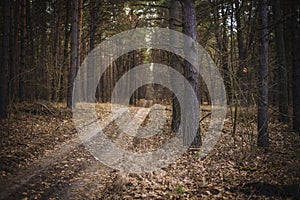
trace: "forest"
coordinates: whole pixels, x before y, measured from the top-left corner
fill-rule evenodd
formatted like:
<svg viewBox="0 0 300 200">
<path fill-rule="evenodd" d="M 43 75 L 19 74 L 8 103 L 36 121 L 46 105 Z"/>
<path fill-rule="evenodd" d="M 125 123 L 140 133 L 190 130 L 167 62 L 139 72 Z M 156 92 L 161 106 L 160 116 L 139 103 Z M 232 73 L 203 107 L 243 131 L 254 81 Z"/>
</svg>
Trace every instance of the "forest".
<svg viewBox="0 0 300 200">
<path fill-rule="evenodd" d="M 111 0 L 0 0 L 0 59 L 0 199 L 208 199 L 300 199 L 300 2 L 294 0 Z"/>
</svg>

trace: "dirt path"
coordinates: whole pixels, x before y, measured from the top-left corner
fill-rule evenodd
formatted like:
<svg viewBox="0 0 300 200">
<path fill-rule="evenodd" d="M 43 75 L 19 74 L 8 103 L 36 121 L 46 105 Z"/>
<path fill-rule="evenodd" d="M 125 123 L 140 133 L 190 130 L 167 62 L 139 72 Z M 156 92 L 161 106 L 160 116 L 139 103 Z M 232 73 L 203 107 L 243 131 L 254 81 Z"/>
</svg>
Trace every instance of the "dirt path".
<svg viewBox="0 0 300 200">
<path fill-rule="evenodd" d="M 36 198 L 60 198 L 64 199 L 75 198 L 79 199 L 83 198 L 87 191 L 96 190 L 100 192 L 105 189 L 107 184 L 111 183 L 112 179 L 116 176 L 115 170 L 108 168 L 96 160 L 90 154 L 84 147 L 79 137 L 75 137 L 56 146 L 53 151 L 49 152 L 42 158 L 35 161 L 12 177 L 1 181 L 1 186 L 0 199 L 19 199 L 28 196 Z M 123 116 L 128 114 L 128 113 L 124 113 L 113 116 L 111 114 L 104 120 L 93 122 L 99 124 L 100 130 L 104 130 L 113 124 L 117 118 L 120 122 L 117 124 L 121 125 L 128 122 L 128 118 Z M 131 121 L 131 124 L 140 125 L 145 119 L 149 112 L 149 108 L 131 108 L 130 114 L 134 116 L 134 121 Z M 119 142 L 121 141 L 119 136 L 116 141 Z M 88 190 L 84 192 L 81 190 Z"/>
<path fill-rule="evenodd" d="M 202 160 L 198 158 L 197 152 L 189 151 L 183 155 L 174 163 L 167 167 L 152 173 L 132 174 L 125 174 L 103 165 L 92 156 L 75 133 L 70 137 L 62 137 L 66 140 L 60 139 L 66 132 L 75 131 L 74 127 L 69 126 L 65 119 L 36 118 L 36 116 L 28 115 L 15 119 L 16 124 L 11 124 L 13 131 L 24 130 L 24 132 L 18 134 L 21 138 L 13 140 L 15 144 L 22 143 L 18 148 L 13 145 L 5 147 L 9 155 L 0 155 L 7 161 L 7 158 L 13 158 L 18 164 L 10 163 L 18 169 L 9 169 L 8 162 L 4 162 L 6 168 L 2 167 L 0 183 L 0 199 L 100 199 L 233 199 L 300 199 L 300 161 L 299 157 L 300 151 L 300 137 L 289 130 L 288 126 L 276 123 L 270 124 L 270 149 L 266 151 L 258 149 L 252 149 L 249 145 L 251 137 L 247 129 L 240 123 L 234 138 L 231 134 L 231 127 L 230 120 L 226 121 L 222 136 L 212 152 Z M 125 114 L 113 118 L 111 113 L 105 111 L 104 116 L 98 122 L 107 136 L 122 148 L 137 152 L 146 148 L 148 150 L 160 145 L 163 137 L 167 138 L 172 136 L 167 134 L 169 127 L 164 127 L 164 131 L 144 141 L 140 139 L 133 139 L 136 129 L 124 129 L 132 132 L 128 135 L 118 129 L 118 125 L 128 123 L 128 118 L 121 119 Z M 131 108 L 130 115 L 136 116 L 131 124 L 136 124 L 144 127 L 138 131 L 152 132 L 143 126 L 150 121 L 151 109 Z M 38 152 L 38 148 L 33 148 L 40 143 L 45 148 L 38 159 L 33 160 L 29 159 L 27 165 L 22 165 L 22 158 L 17 155 L 25 155 L 22 157 L 31 158 L 26 154 L 21 154 L 22 151 L 27 151 L 29 155 L 34 150 Z M 46 128 L 50 131 L 44 137 L 40 136 Z M 166 124 L 170 124 L 170 111 L 168 111 Z M 203 123 L 206 127 L 209 119 L 206 118 Z M 32 124 L 32 120 L 38 121 Z M 29 132 L 33 135 L 25 135 Z M 117 124 L 116 119 L 120 120 Z"/>
</svg>

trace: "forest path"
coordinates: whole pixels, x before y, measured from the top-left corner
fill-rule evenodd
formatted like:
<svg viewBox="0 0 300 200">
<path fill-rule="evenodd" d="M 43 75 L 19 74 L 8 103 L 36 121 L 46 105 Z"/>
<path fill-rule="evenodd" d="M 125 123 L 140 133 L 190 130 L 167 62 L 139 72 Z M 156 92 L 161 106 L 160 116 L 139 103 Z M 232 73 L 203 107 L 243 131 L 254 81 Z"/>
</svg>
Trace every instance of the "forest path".
<svg viewBox="0 0 300 200">
<path fill-rule="evenodd" d="M 0 199 L 90 199 L 231 199 L 300 199 L 300 173 L 299 169 L 300 139 L 296 133 L 290 131 L 288 126 L 276 122 L 270 123 L 270 148 L 266 150 L 255 148 L 255 144 L 249 143 L 257 136 L 248 130 L 256 124 L 246 125 L 242 122 L 238 123 L 236 135 L 232 136 L 232 126 L 230 118 L 226 119 L 221 138 L 206 158 L 199 159 L 198 152 L 188 151 L 169 166 L 151 173 L 124 173 L 108 167 L 95 159 L 82 143 L 77 134 L 70 115 L 66 118 L 51 116 L 47 113 L 31 114 L 32 107 L 12 116 L 11 122 L 0 121 L 1 128 L 0 135 L 3 135 L 0 158 Z M 121 148 L 134 152 L 155 149 L 174 135 L 170 134 L 171 112 L 170 108 L 156 107 L 147 108 L 130 107 L 130 113 L 120 114 L 113 118 L 110 108 L 110 104 L 99 104 L 99 121 L 95 122 L 100 124 L 105 135 Z M 141 125 L 140 132 L 144 131 L 144 135 L 151 134 L 151 137 L 144 140 L 133 137 L 137 129 L 126 126 L 122 130 L 117 127 L 123 124 Z M 161 124 L 166 124 L 156 135 L 152 135 L 155 127 L 149 126 L 151 119 L 161 119 L 161 109 L 166 111 L 166 122 L 158 120 L 154 124 L 159 128 Z M 201 122 L 201 131 L 209 124 L 209 116 Z M 202 110 L 201 115 L 206 116 L 208 111 Z M 129 114 L 133 118 L 128 118 Z"/>
<path fill-rule="evenodd" d="M 84 198 L 82 190 L 96 190 L 99 192 L 105 189 L 107 184 L 111 182 L 116 175 L 115 170 L 109 168 L 102 164 L 93 157 L 84 146 L 81 139 L 77 136 L 73 137 L 73 138 L 55 146 L 52 151 L 48 151 L 44 157 L 35 161 L 25 168 L 21 170 L 14 176 L 0 181 L 1 188 L 0 195 L 0 199 L 19 199 L 28 196 L 39 198 L 72 199 L 80 197 Z M 129 125 L 141 125 L 149 113 L 150 108 L 140 108 L 132 107 L 126 112 L 122 111 L 114 116 L 111 113 L 104 119 L 93 122 L 98 124 L 101 130 L 109 129 L 111 131 L 115 130 L 109 127 L 117 120 L 119 120 L 118 125 L 121 126 L 129 122 L 128 116 L 129 114 L 133 117 Z M 120 134 L 114 142 L 121 142 Z M 88 179 L 84 178 L 89 175 Z M 132 131 L 136 131 L 135 127 Z"/>
</svg>

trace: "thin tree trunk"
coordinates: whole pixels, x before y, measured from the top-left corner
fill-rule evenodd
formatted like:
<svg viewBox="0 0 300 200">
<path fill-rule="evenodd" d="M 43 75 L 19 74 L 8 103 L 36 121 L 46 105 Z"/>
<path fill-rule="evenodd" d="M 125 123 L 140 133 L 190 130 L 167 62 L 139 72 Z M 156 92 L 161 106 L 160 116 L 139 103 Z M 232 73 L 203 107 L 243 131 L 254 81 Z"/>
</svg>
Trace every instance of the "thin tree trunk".
<svg viewBox="0 0 300 200">
<path fill-rule="evenodd" d="M 56 7 L 57 5 L 57 12 L 55 18 L 54 18 L 56 22 L 55 32 L 54 49 L 54 69 L 52 77 L 52 94 L 51 99 L 52 101 L 56 101 L 59 87 L 59 82 L 61 67 L 61 21 L 62 5 L 62 1 L 58 1 Z"/>
<path fill-rule="evenodd" d="M 231 86 L 230 73 L 228 61 L 228 54 L 229 56 L 228 48 L 228 44 L 227 27 L 226 28 L 227 20 L 227 14 L 224 13 L 225 8 L 226 7 L 222 6 L 222 17 L 223 21 L 222 29 L 222 33 L 221 52 L 221 59 L 222 67 L 224 75 L 225 89 L 226 87 L 228 103 L 230 103 L 232 99 L 232 91 Z"/>
<path fill-rule="evenodd" d="M 77 0 L 78 2 L 78 37 L 77 35 L 78 42 L 77 42 L 78 44 L 77 49 L 78 53 L 77 66 L 77 71 L 80 66 L 82 60 L 83 54 L 81 48 L 82 50 L 81 46 L 82 40 L 81 42 L 82 38 L 82 28 L 83 12 L 83 0 Z"/>
<path fill-rule="evenodd" d="M 94 64 L 93 60 L 89 63 L 87 71 L 87 95 L 88 93 L 87 100 L 89 102 L 93 102 L 94 98 L 95 95 L 90 95 L 95 93 L 94 86 Z M 95 21 L 95 17 L 96 7 L 95 9 L 96 4 L 95 0 L 90 0 L 90 52 L 94 49 L 95 45 L 94 46 L 95 40 L 95 31 L 96 26 Z"/>
<path fill-rule="evenodd" d="M 178 22 L 180 21 L 179 14 L 179 10 L 180 4 L 178 0 L 171 0 L 170 3 L 170 11 L 169 9 L 170 17 L 169 26 L 171 30 L 179 31 L 179 25 L 182 25 Z M 174 94 L 172 96 L 172 119 L 171 130 L 174 131 L 178 131 L 178 130 L 180 123 L 180 115 L 181 117 L 180 110 L 180 106 L 178 100 Z M 181 68 L 180 63 L 177 57 L 172 53 L 170 53 L 170 63 L 171 67 L 179 72 L 181 72 Z M 170 40 L 171 44 L 174 44 L 180 38 L 177 38 L 171 31 Z M 174 77 L 170 77 L 171 84 L 179 80 L 175 80 Z"/>
<path fill-rule="evenodd" d="M 9 44 L 10 24 L 10 0 L 4 0 L 3 5 L 4 22 L 3 29 L 3 34 L 2 39 L 3 37 L 2 48 L 2 59 L 0 71 L 0 80 L 1 78 L 0 85 L 0 118 L 6 118 L 7 116 L 8 95 L 8 87 L 7 89 L 8 83 L 7 78 L 8 74 L 9 58 Z"/>
<path fill-rule="evenodd" d="M 27 38 L 29 42 L 29 51 L 27 50 L 29 52 L 28 55 L 29 55 L 28 66 L 32 67 L 31 68 L 31 69 L 35 67 L 34 65 L 35 57 L 34 44 L 34 40 L 32 24 L 32 20 L 31 13 L 32 9 L 31 6 L 31 2 L 30 0 L 26 0 L 26 32 Z M 29 96 L 31 101 L 32 100 L 34 99 L 36 95 L 35 92 L 36 92 L 35 90 L 31 90 L 28 94 L 28 98 Z"/>
<path fill-rule="evenodd" d="M 83 57 L 82 46 L 82 29 L 83 11 L 83 0 L 78 0 L 78 25 L 77 44 L 78 44 L 77 49 L 77 54 L 78 56 L 76 62 L 77 62 L 76 66 L 76 74 L 81 66 L 81 62 Z M 85 91 L 81 89 L 79 89 L 78 92 L 81 92 L 77 94 L 82 98 L 84 97 L 84 95 L 85 94 L 81 93 Z M 84 88 L 84 81 L 82 81 L 80 87 L 83 88 Z M 84 80 L 84 77 L 81 77 L 81 79 Z M 83 73 L 80 74 L 83 76 Z M 84 99 L 80 99 L 82 100 Z"/>
<path fill-rule="evenodd" d="M 73 94 L 74 82 L 76 74 L 78 55 L 78 10 L 78 0 L 73 0 L 71 4 L 72 10 L 72 30 L 71 49 L 71 53 L 70 70 L 68 78 L 68 82 L 67 101 L 67 107 L 70 108 L 73 106 L 72 98 Z"/>
<path fill-rule="evenodd" d="M 41 60 L 42 58 L 41 65 L 42 68 L 41 73 L 42 78 L 41 85 L 41 93 L 42 99 L 48 101 L 49 99 L 48 77 L 49 72 L 48 71 L 46 59 L 47 51 L 47 47 L 46 47 L 43 45 L 47 43 L 47 32 L 46 34 L 47 29 L 47 25 L 46 18 L 43 18 L 43 20 L 41 26 Z M 43 1 L 41 3 L 41 11 L 45 12 L 47 8 L 47 2 Z"/>
<path fill-rule="evenodd" d="M 288 114 L 288 89 L 286 61 L 285 51 L 284 36 L 283 27 L 283 23 L 279 21 L 282 20 L 282 14 L 280 4 L 280 0 L 275 0 L 274 3 L 273 7 L 274 13 L 274 19 L 276 24 L 275 29 L 275 38 L 277 55 L 278 73 L 279 95 L 279 110 L 280 114 L 279 119 L 280 121 L 285 123 L 289 121 Z"/>
<path fill-rule="evenodd" d="M 295 3 L 291 2 L 291 4 L 293 12 L 293 18 L 292 16 L 293 26 L 293 55 L 292 53 L 293 59 L 293 129 L 299 133 L 300 135 L 300 54 L 299 56 L 300 48 L 300 21 L 299 23 L 300 17 L 300 4 L 299 2 Z"/>
<path fill-rule="evenodd" d="M 9 103 L 13 102 L 15 95 L 15 76 L 16 60 L 16 56 L 17 52 L 16 50 L 18 34 L 16 34 L 16 29 L 18 30 L 16 21 L 18 20 L 18 13 L 15 8 L 15 7 L 19 6 L 19 2 L 12 2 L 10 8 L 11 6 L 10 17 L 11 15 L 10 22 L 10 37 L 9 41 L 10 51 L 9 50 L 10 56 L 9 61 L 10 65 L 9 70 L 9 77 L 8 75 L 10 81 L 8 81 L 8 93 Z"/>
<path fill-rule="evenodd" d="M 25 13 L 26 9 L 26 0 L 21 0 L 21 15 L 20 22 L 21 20 L 20 31 L 20 58 L 19 77 L 19 100 L 20 102 L 25 101 L 25 66 L 25 45 L 26 21 Z"/>
<path fill-rule="evenodd" d="M 258 108 L 258 138 L 257 143 L 259 147 L 266 147 L 269 145 L 268 130 L 268 27 L 268 23 L 267 0 L 262 0 L 258 2 L 259 25 L 259 61 L 260 65 L 259 74 L 259 83 Z"/>
<path fill-rule="evenodd" d="M 240 100 L 239 98 L 241 104 L 246 106 L 246 102 L 244 102 L 245 98 L 243 99 L 245 93 L 248 92 L 247 89 L 247 83 L 245 70 L 246 68 L 246 51 L 244 45 L 244 37 L 242 25 L 241 13 L 242 5 L 240 5 L 240 1 L 238 0 L 236 0 L 235 3 L 236 10 L 235 11 L 236 19 L 237 33 L 238 53 L 238 83 L 239 87 L 241 90 L 242 94 L 239 95 Z"/>
<path fill-rule="evenodd" d="M 70 5 L 70 1 L 66 1 L 65 3 L 66 8 L 65 25 L 64 40 L 63 61 L 61 70 L 60 85 L 60 89 L 59 100 L 62 101 L 66 98 L 66 67 L 65 67 L 69 61 L 69 52 L 68 54 L 69 48 L 69 44 L 71 31 L 69 31 L 69 15 Z"/>
</svg>

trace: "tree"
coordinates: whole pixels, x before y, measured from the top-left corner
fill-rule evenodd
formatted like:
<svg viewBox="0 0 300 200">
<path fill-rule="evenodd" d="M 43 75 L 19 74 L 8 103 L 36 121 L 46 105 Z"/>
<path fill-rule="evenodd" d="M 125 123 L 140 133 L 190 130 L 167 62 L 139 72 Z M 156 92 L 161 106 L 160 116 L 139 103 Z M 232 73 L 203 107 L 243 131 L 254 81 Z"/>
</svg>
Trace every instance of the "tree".
<svg viewBox="0 0 300 200">
<path fill-rule="evenodd" d="M 182 0 L 182 6 L 183 14 L 182 12 L 183 20 L 182 18 L 183 24 L 183 33 L 191 38 L 195 41 L 197 41 L 197 33 L 196 22 L 195 9 L 195 5 L 193 0 Z M 199 95 L 199 79 L 197 70 L 193 66 L 192 64 L 185 60 L 184 65 L 184 74 L 186 79 L 187 79 L 194 91 L 197 98 Z M 200 146 L 201 142 L 199 127 L 197 127 L 197 131 L 196 135 L 194 139 L 191 133 L 184 129 L 184 144 L 191 144 L 196 146 Z M 184 40 L 185 54 L 185 58 L 192 58 L 193 60 L 197 60 L 198 52 L 194 49 L 195 44 L 189 42 L 191 41 Z M 184 120 L 183 124 L 184 124 L 183 128 L 190 128 L 198 123 L 200 117 L 196 114 L 200 112 L 196 110 L 191 113 L 184 113 L 191 116 L 192 120 L 188 121 Z M 198 99 L 194 99 L 185 95 L 186 99 L 185 103 L 188 104 L 187 106 L 195 105 L 195 101 Z M 197 63 L 192 63 L 195 64 Z"/>
<path fill-rule="evenodd" d="M 71 4 L 72 10 L 72 29 L 71 48 L 71 52 L 70 69 L 68 79 L 67 99 L 67 107 L 70 108 L 71 108 L 73 103 L 72 100 L 74 84 L 74 79 L 75 81 L 77 67 L 78 61 L 78 45 L 79 47 L 78 40 L 78 32 L 79 34 L 78 27 L 78 19 L 79 15 L 78 10 L 79 9 L 78 0 L 74 0 Z"/>
<path fill-rule="evenodd" d="M 237 34 L 238 54 L 238 83 L 240 88 L 243 93 L 247 92 L 247 85 L 246 74 L 244 71 L 244 70 L 246 67 L 246 51 L 244 43 L 244 38 L 243 29 L 242 18 L 243 14 L 242 11 L 244 3 L 239 1 L 240 0 L 235 0 L 235 4 L 234 2 L 235 8 L 235 14 L 236 22 Z M 241 102 L 243 106 L 244 104 L 245 106 L 245 102 Z"/>
<path fill-rule="evenodd" d="M 218 1 L 214 1 L 210 0 L 209 2 L 210 4 L 213 9 L 213 18 L 214 24 L 217 29 L 215 32 L 216 42 L 217 40 L 217 46 L 219 50 L 220 58 L 220 64 L 222 67 L 223 72 L 224 82 L 226 89 L 227 94 L 228 102 L 231 102 L 232 96 L 231 86 L 230 73 L 228 59 L 229 52 L 228 51 L 228 46 L 229 40 L 228 42 L 227 27 L 227 22 L 228 8 L 226 9 L 224 0 L 220 2 Z M 241 33 L 237 34 L 241 36 Z"/>
<path fill-rule="evenodd" d="M 70 16 L 69 18 L 70 3 L 71 5 L 70 1 L 66 1 L 65 4 L 66 11 L 65 18 L 65 25 L 63 50 L 63 61 L 61 69 L 60 80 L 60 91 L 59 100 L 61 101 L 65 100 L 66 96 L 66 74 L 66 65 L 69 59 L 69 47 L 68 49 L 70 38 L 71 32 L 69 29 L 69 22 Z"/>
<path fill-rule="evenodd" d="M 95 0 L 94 0 L 90 0 L 90 22 L 90 51 L 94 50 L 95 44 L 96 24 L 96 2 Z M 87 75 L 88 79 L 87 84 L 87 92 L 89 95 L 95 92 L 94 89 L 94 78 L 95 80 L 94 73 L 94 65 L 93 60 L 90 64 L 89 62 L 89 66 L 87 70 Z M 87 98 L 88 102 L 92 102 L 94 100 L 94 96 L 87 96 Z"/>
<path fill-rule="evenodd" d="M 299 53 L 300 49 L 300 21 L 299 23 L 300 17 L 300 4 L 299 2 L 295 3 L 294 1 L 289 1 L 290 5 L 292 8 L 292 17 L 291 19 L 293 23 L 292 24 L 292 40 L 293 48 L 292 52 L 293 60 L 293 129 L 299 133 L 300 135 L 300 57 Z"/>
<path fill-rule="evenodd" d="M 25 49 L 26 31 L 26 0 L 21 0 L 21 15 L 20 22 L 21 20 L 20 31 L 20 56 L 19 79 L 19 101 L 21 102 L 26 100 L 25 97 L 25 74 L 26 70 L 25 55 Z"/>
<path fill-rule="evenodd" d="M 7 78 L 8 74 L 9 58 L 9 44 L 10 24 L 10 0 L 4 0 L 3 4 L 4 24 L 3 28 L 2 49 L 2 59 L 0 71 L 0 80 L 1 78 L 0 87 L 0 118 L 6 118 L 7 116 L 8 95 L 8 87 L 7 89 L 8 83 Z"/>
<path fill-rule="evenodd" d="M 181 24 L 179 16 L 179 10 L 180 4 L 178 0 L 172 0 L 170 1 L 169 14 L 170 14 L 169 27 L 170 29 L 179 31 L 179 26 L 181 26 Z M 180 123 L 180 106 L 178 100 L 175 95 L 173 95 L 172 100 L 172 122 L 171 127 L 172 131 L 178 131 L 178 130 Z M 181 72 L 181 67 L 180 62 L 176 56 L 177 55 L 171 54 L 170 55 L 170 65 L 176 70 L 180 72 Z M 177 37 L 171 32 L 170 39 L 171 44 L 173 44 L 180 38 L 175 38 Z M 170 77 L 171 79 L 171 85 L 174 81 L 178 81 L 171 78 L 173 78 L 174 77 Z"/>
<path fill-rule="evenodd" d="M 60 74 L 61 70 L 62 63 L 61 62 L 62 53 L 61 50 L 61 29 L 62 21 L 61 23 L 62 17 L 62 6 L 63 1 L 57 1 L 56 3 L 57 11 L 55 16 L 54 14 L 54 21 L 55 19 L 56 23 L 54 23 L 55 28 L 54 37 L 55 38 L 53 50 L 54 63 L 54 67 L 51 83 L 52 92 L 51 99 L 52 101 L 56 101 L 57 99 L 58 90 L 60 87 L 58 83 L 61 82 L 56 80 L 61 78 L 59 77 L 61 76 L 57 76 L 57 74 Z"/>
<path fill-rule="evenodd" d="M 275 26 L 275 34 L 276 50 L 278 69 L 278 73 L 277 78 L 278 76 L 279 94 L 279 110 L 280 114 L 279 119 L 282 122 L 287 122 L 289 121 L 288 114 L 288 87 L 287 76 L 286 57 L 285 52 L 284 35 L 282 18 L 283 18 L 281 10 L 280 2 L 279 0 L 275 0 L 274 3 L 273 8 L 274 20 L 276 25 Z"/>
<path fill-rule="evenodd" d="M 261 0 L 258 4 L 258 9 L 259 31 L 259 66 L 260 64 L 259 73 L 259 83 L 258 108 L 258 136 L 257 143 L 259 147 L 266 147 L 269 145 L 268 132 L 268 9 L 267 0 Z"/>
</svg>

